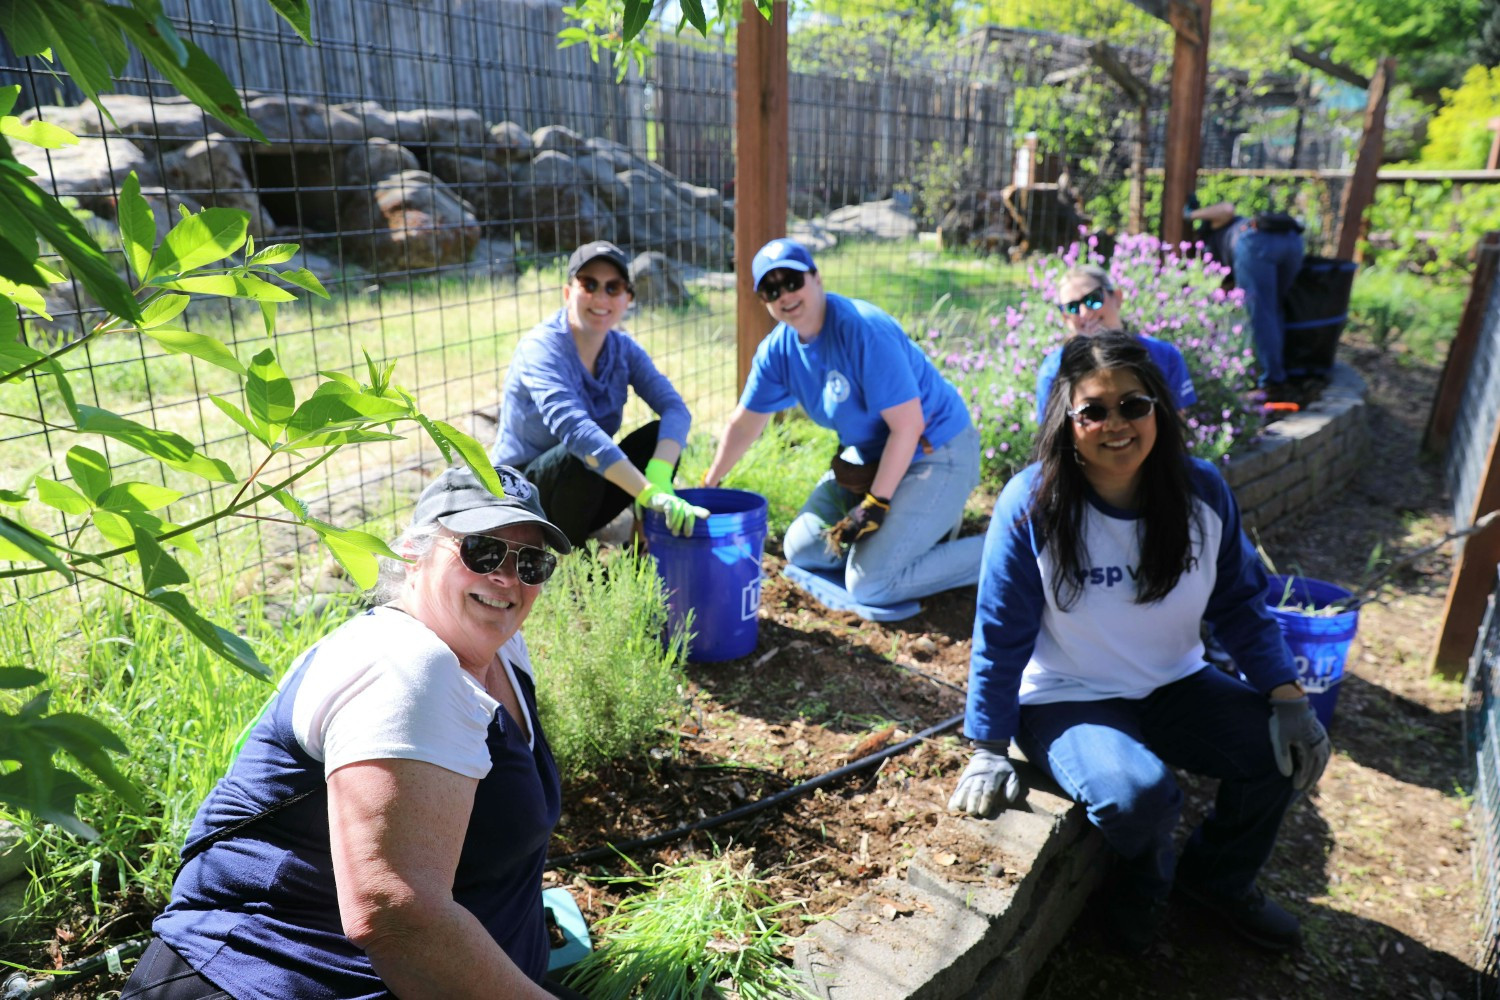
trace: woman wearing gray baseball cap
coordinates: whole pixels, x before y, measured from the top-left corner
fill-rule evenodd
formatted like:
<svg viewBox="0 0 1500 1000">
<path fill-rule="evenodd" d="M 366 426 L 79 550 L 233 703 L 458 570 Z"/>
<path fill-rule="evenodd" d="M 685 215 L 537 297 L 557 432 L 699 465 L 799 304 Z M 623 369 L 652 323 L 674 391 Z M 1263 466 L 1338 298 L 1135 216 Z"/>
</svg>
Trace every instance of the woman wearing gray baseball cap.
<svg viewBox="0 0 1500 1000">
<path fill-rule="evenodd" d="M 540 892 L 548 842 L 560 811 L 560 777 L 538 720 L 531 663 L 520 628 L 569 540 L 543 513 L 535 488 L 512 468 L 499 468 L 504 496 L 493 495 L 468 469 L 444 471 L 420 496 L 410 525 L 391 547 L 408 561 L 385 560 L 371 609 L 344 624 L 297 658 L 193 821 L 169 906 L 154 922 L 155 938 L 128 983 L 121 1000 L 204 1000 L 276 997 L 369 998 L 398 996 L 542 998 L 577 995 L 544 982 L 549 953 Z"/>
<path fill-rule="evenodd" d="M 537 485 L 543 508 L 577 546 L 634 502 L 662 513 L 673 533 L 690 534 L 695 520 L 708 514 L 675 495 L 673 475 L 690 428 L 691 416 L 680 395 L 639 344 L 618 326 L 634 296 L 627 257 L 613 242 L 596 241 L 579 246 L 569 258 L 562 308 L 527 334 L 515 348 L 504 385 L 497 434 L 490 456 L 493 464 L 517 466 Z M 659 416 L 615 442 L 631 388 Z"/>
</svg>

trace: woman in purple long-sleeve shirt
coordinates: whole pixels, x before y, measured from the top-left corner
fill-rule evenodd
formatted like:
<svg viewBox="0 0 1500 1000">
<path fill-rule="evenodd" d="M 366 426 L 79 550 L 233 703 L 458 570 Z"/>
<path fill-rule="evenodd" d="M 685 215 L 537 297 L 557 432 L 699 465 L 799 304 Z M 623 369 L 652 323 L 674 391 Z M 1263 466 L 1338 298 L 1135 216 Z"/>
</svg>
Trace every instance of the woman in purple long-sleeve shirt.
<svg viewBox="0 0 1500 1000">
<path fill-rule="evenodd" d="M 505 382 L 498 431 L 490 456 L 493 464 L 519 468 L 538 489 L 545 512 L 575 546 L 612 520 L 632 502 L 661 511 L 674 533 L 691 533 L 694 519 L 707 513 L 676 496 L 671 481 L 692 420 L 683 399 L 642 348 L 626 332 L 616 329 L 634 295 L 625 254 L 611 242 L 597 241 L 580 247 L 570 256 L 562 309 L 530 331 L 516 347 Z M 615 442 L 631 387 L 659 417 Z"/>
</svg>

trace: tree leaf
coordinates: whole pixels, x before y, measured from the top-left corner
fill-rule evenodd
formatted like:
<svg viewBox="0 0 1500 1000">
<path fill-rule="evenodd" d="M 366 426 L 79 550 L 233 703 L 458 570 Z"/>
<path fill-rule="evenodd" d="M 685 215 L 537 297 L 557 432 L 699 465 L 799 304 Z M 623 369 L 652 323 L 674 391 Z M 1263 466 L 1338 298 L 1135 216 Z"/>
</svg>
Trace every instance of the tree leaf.
<svg viewBox="0 0 1500 1000">
<path fill-rule="evenodd" d="M 0 801 L 24 810 L 81 838 L 92 841 L 98 840 L 98 832 L 75 816 L 76 796 L 93 791 L 92 787 L 71 773 L 55 768 L 49 760 L 25 762 L 17 769 L 0 776 Z"/>
<path fill-rule="evenodd" d="M 178 470 L 198 477 L 211 482 L 230 483 L 237 483 L 239 478 L 230 466 L 224 461 L 196 452 L 191 458 L 179 461 L 166 461 L 169 466 Z"/>
<path fill-rule="evenodd" d="M 294 258 L 300 248 L 298 244 L 292 243 L 280 243 L 267 246 L 253 253 L 246 261 L 246 265 L 267 265 L 284 263 Z"/>
<path fill-rule="evenodd" d="M 49 715 L 37 721 L 34 727 L 39 733 L 52 737 L 53 743 L 76 760 L 96 776 L 102 783 L 132 807 L 140 809 L 142 802 L 137 786 L 117 770 L 108 752 L 127 753 L 127 748 L 120 738 L 101 723 L 82 714 L 66 712 Z"/>
<path fill-rule="evenodd" d="M 369 551 L 351 542 L 345 533 L 334 533 L 314 526 L 332 555 L 361 590 L 368 590 L 374 586 L 378 578 L 378 558 Z"/>
<path fill-rule="evenodd" d="M 73 572 L 59 557 L 54 548 L 52 540 L 7 517 L 0 516 L 0 538 L 9 543 L 28 557 L 27 561 L 35 561 L 40 562 L 62 575 L 69 583 L 75 582 Z"/>
<path fill-rule="evenodd" d="M 162 509 L 182 498 L 182 492 L 165 487 L 138 481 L 132 481 L 111 486 L 97 497 L 97 506 L 107 509 L 124 512 L 128 511 L 143 512 Z"/>
<path fill-rule="evenodd" d="M 15 379 L 19 370 L 38 362 L 42 363 L 33 371 L 42 372 L 57 379 L 57 389 L 70 415 L 77 424 L 79 417 L 79 410 L 71 386 L 64 373 L 61 364 L 55 359 L 34 349 L 18 343 L 0 341 L 0 383 Z"/>
<path fill-rule="evenodd" d="M 353 428 L 373 423 L 385 423 L 406 417 L 406 408 L 394 402 L 362 393 L 339 392 L 335 393 L 316 393 L 300 405 L 287 423 L 287 440 L 289 444 L 314 433 Z"/>
<path fill-rule="evenodd" d="M 9 115 L 14 108 L 22 87 L 18 84 L 0 87 L 0 115 Z"/>
<path fill-rule="evenodd" d="M 99 92 L 110 88 L 112 81 L 111 65 L 94 37 L 88 18 L 82 17 L 77 9 L 51 0 L 9 0 L 22 6 L 34 6 L 45 24 L 45 30 L 52 49 L 71 77 L 89 100 L 97 104 Z"/>
<path fill-rule="evenodd" d="M 191 300 L 191 296 L 184 294 L 163 294 L 146 303 L 142 309 L 143 323 L 141 329 L 144 330 L 160 326 L 174 319 L 182 313 Z"/>
<path fill-rule="evenodd" d="M 487 488 L 499 497 L 504 495 L 503 487 L 485 450 L 474 438 L 443 421 L 432 421 L 432 426 L 435 427 Z"/>
<path fill-rule="evenodd" d="M 240 375 L 246 375 L 246 370 L 227 346 L 214 337 L 174 328 L 159 327 L 155 329 L 142 329 L 142 333 L 156 341 L 171 352 L 190 355 Z"/>
<path fill-rule="evenodd" d="M 155 251 L 144 278 L 149 281 L 162 275 L 177 275 L 224 259 L 239 249 L 246 242 L 249 214 L 241 210 L 222 208 L 206 208 L 183 219 L 175 225 Z"/>
<path fill-rule="evenodd" d="M 363 386 L 355 379 L 346 373 L 334 370 L 320 370 L 319 375 L 333 383 L 340 385 L 349 391 L 358 392 L 363 391 Z M 322 391 L 326 384 L 320 385 L 318 391 Z"/>
<path fill-rule="evenodd" d="M 40 148 L 55 149 L 78 144 L 78 140 L 76 136 L 64 129 L 45 121 L 34 121 L 25 125 L 16 116 L 4 115 L 0 120 L 0 135 L 4 135 Z"/>
<path fill-rule="evenodd" d="M 30 668 L 11 666 L 0 667 L 0 690 L 17 690 L 33 686 L 42 682 L 46 679 L 46 675 L 39 671 Z"/>
<path fill-rule="evenodd" d="M 147 599 L 173 616 L 192 635 L 213 652 L 243 670 L 268 682 L 273 678 L 272 671 L 258 657 L 248 643 L 238 636 L 204 619 L 196 610 L 185 595 L 178 591 L 160 591 L 147 594 Z"/>
<path fill-rule="evenodd" d="M 313 44 L 310 32 L 310 9 L 306 0 L 267 0 L 270 4 L 291 26 L 306 43 Z"/>
<path fill-rule="evenodd" d="M 272 492 L 272 497 L 300 521 L 305 521 L 309 519 L 309 509 L 306 503 L 298 499 L 285 489 Z"/>
<path fill-rule="evenodd" d="M 277 286 L 252 275 L 221 275 L 205 275 L 153 281 L 152 286 L 181 291 L 273 302 L 296 301 L 295 295 Z"/>
<path fill-rule="evenodd" d="M 101 535 L 112 548 L 130 547 L 134 545 L 134 526 L 121 514 L 111 511 L 96 509 L 91 516 L 94 525 Z M 126 554 L 127 560 L 134 562 L 136 557 L 133 551 Z"/>
<path fill-rule="evenodd" d="M 272 447 L 273 441 L 267 438 L 267 429 L 257 423 L 238 406 L 218 396 L 211 394 L 208 399 L 222 412 L 253 437 L 268 447 Z"/>
<path fill-rule="evenodd" d="M 133 536 L 143 580 L 143 591 L 150 593 L 162 588 L 190 583 L 190 577 L 180 564 L 165 552 L 151 532 L 133 524 Z"/>
<path fill-rule="evenodd" d="M 279 439 L 286 424 L 296 410 L 295 394 L 292 384 L 276 361 L 274 353 L 268 348 L 256 354 L 248 371 L 245 388 L 249 414 L 265 428 L 263 438 L 270 444 Z"/>
<path fill-rule="evenodd" d="M 135 172 L 131 171 L 122 185 L 117 204 L 117 219 L 124 251 L 131 268 L 139 280 L 144 280 L 149 268 L 156 236 L 156 226 L 154 212 L 145 198 L 141 196 L 139 180 Z M 152 306 L 172 297 L 162 296 L 146 307 L 148 311 Z"/>
<path fill-rule="evenodd" d="M 644 29 L 649 20 L 655 0 L 624 0 L 624 15 L 622 37 L 622 41 L 629 42 Z"/>
<path fill-rule="evenodd" d="M 86 433 L 97 433 L 125 443 L 151 457 L 167 462 L 179 462 L 189 460 L 194 454 L 194 447 L 188 440 L 173 432 L 153 429 L 109 411 L 87 405 L 79 405 L 78 429 Z"/>
<path fill-rule="evenodd" d="M 707 35 L 708 29 L 706 14 L 701 0 L 679 0 L 685 19 L 702 35 Z"/>
<path fill-rule="evenodd" d="M 295 268 L 277 272 L 278 277 L 296 286 L 326 299 L 330 298 L 329 294 L 318 278 L 310 271 L 304 268 Z"/>
<path fill-rule="evenodd" d="M 70 515 L 78 515 L 88 512 L 93 506 L 89 499 L 67 484 L 39 477 L 36 481 L 38 500 L 48 506 Z"/>
<path fill-rule="evenodd" d="M 112 480 L 112 469 L 105 457 L 101 453 L 81 445 L 76 445 L 69 449 L 65 458 L 65 462 L 75 482 L 85 495 L 95 500 L 110 487 Z"/>
<path fill-rule="evenodd" d="M 56 199 L 11 169 L 0 169 L 0 217 L 6 217 L 6 227 L 11 226 L 14 217 L 23 219 L 62 256 L 73 273 L 98 303 L 109 312 L 138 324 L 140 320 L 138 306 L 130 289 L 115 272 L 113 267 L 79 220 Z"/>
<path fill-rule="evenodd" d="M 274 339 L 278 305 L 275 301 L 259 300 L 258 305 L 262 315 L 265 332 L 268 339 Z"/>
</svg>

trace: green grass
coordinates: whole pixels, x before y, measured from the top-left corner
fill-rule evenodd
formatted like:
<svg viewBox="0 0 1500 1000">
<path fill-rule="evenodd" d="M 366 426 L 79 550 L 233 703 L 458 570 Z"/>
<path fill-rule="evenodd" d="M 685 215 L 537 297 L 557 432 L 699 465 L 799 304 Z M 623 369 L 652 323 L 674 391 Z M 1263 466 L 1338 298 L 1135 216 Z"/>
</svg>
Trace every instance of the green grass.
<svg viewBox="0 0 1500 1000">
<path fill-rule="evenodd" d="M 741 1000 L 773 1000 L 811 997 L 800 976 L 785 966 L 778 953 L 787 941 L 778 916 L 801 901 L 774 901 L 744 854 L 732 853 L 709 859 L 691 860 L 657 869 L 654 873 L 610 880 L 645 889 L 626 898 L 594 928 L 603 944 L 568 973 L 567 984 L 595 1000 L 627 1000 L 634 997 L 686 1000 L 723 996 L 717 984 L 727 983 Z"/>
<path fill-rule="evenodd" d="M 1467 293 L 1466 288 L 1445 286 L 1429 276 L 1380 267 L 1367 267 L 1358 272 L 1352 288 L 1349 309 L 1351 329 L 1365 333 L 1378 350 L 1384 351 L 1396 348 L 1419 362 L 1430 365 L 1442 364 L 1461 317 Z"/>
</svg>

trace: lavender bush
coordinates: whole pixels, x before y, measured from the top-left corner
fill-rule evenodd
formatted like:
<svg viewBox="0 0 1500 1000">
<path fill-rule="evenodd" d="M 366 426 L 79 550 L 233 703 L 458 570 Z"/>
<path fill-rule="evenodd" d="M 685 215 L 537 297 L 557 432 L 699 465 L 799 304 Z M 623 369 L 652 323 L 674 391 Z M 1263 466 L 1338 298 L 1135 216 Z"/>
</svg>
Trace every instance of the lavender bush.
<svg viewBox="0 0 1500 1000">
<path fill-rule="evenodd" d="M 1253 435 L 1259 416 L 1245 398 L 1255 383 L 1253 354 L 1247 344 L 1243 293 L 1220 288 L 1227 268 L 1211 259 L 1165 250 L 1157 237 L 1142 235 L 1121 237 L 1109 262 L 1098 253 L 1096 240 L 1071 245 L 1063 254 L 1037 259 L 1028 267 L 1028 286 L 1018 304 L 995 308 L 976 322 L 960 322 L 936 309 L 927 318 L 922 339 L 928 355 L 965 397 L 981 436 L 984 481 L 997 487 L 1028 462 L 1037 428 L 1035 417 L 1035 377 L 1044 355 L 1062 343 L 1066 332 L 1056 311 L 1056 284 L 1066 270 L 1080 261 L 1107 266 L 1126 295 L 1122 315 L 1130 330 L 1166 340 L 1179 347 L 1191 373 L 1199 400 L 1186 419 L 1190 451 L 1206 460 L 1222 461 L 1238 440 Z"/>
</svg>

